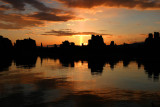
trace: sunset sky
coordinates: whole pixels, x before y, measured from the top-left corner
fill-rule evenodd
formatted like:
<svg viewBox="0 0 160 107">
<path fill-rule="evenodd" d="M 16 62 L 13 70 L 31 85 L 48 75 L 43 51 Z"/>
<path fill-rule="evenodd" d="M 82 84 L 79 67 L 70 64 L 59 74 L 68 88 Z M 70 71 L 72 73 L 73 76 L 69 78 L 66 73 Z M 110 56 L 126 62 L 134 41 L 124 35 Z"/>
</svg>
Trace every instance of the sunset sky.
<svg viewBox="0 0 160 107">
<path fill-rule="evenodd" d="M 18 39 L 23 39 L 29 37 L 35 39 L 38 46 L 42 41 L 43 45 L 61 44 L 63 40 L 68 40 L 71 42 L 75 42 L 77 46 L 83 43 L 88 43 L 88 39 L 90 39 L 92 34 L 99 34 L 103 35 L 104 40 L 107 45 L 110 41 L 114 40 L 116 44 L 128 43 L 139 42 L 144 41 L 148 33 L 160 32 L 160 0 L 0 0 L 0 35 L 8 38 L 14 42 Z"/>
</svg>

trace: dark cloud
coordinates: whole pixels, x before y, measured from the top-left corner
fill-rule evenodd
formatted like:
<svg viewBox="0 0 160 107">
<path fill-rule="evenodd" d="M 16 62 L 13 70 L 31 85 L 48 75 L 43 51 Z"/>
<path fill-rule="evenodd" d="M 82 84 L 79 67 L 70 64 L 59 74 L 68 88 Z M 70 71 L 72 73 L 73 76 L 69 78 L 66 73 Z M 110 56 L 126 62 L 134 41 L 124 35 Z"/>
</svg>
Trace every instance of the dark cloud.
<svg viewBox="0 0 160 107">
<path fill-rule="evenodd" d="M 35 27 L 44 24 L 44 21 L 50 21 L 54 22 L 74 20 L 79 20 L 82 18 L 77 18 L 74 14 L 73 12 L 65 10 L 53 8 L 48 7 L 41 2 L 37 0 L 0 0 L 0 8 L 0 29 L 21 29 L 27 27 Z M 33 13 L 22 14 L 18 14 L 11 11 L 10 12 L 6 12 L 9 10 L 13 10 L 14 11 L 15 9 L 20 11 L 24 11 L 25 9 L 26 4 L 30 4 L 33 7 L 39 10 Z"/>
<path fill-rule="evenodd" d="M 3 1 L 5 3 L 12 5 L 13 8 L 19 10 L 24 11 L 25 9 L 25 5 L 28 4 L 29 4 L 33 7 L 39 10 L 40 11 L 44 11 L 42 12 L 46 11 L 45 12 L 51 11 L 56 12 L 60 12 L 63 10 L 59 9 L 51 8 L 46 6 L 41 2 L 37 0 L 0 0 Z"/>
<path fill-rule="evenodd" d="M 50 21 L 55 22 L 64 21 L 62 22 L 66 21 L 80 19 L 80 18 L 75 17 L 77 16 L 67 14 L 59 15 L 52 13 L 38 12 L 34 14 L 30 15 L 14 14 L 5 14 L 5 12 L 4 11 L 0 11 L 0 29 L 21 29 L 27 27 L 35 27 L 41 25 L 45 24 L 44 23 L 44 21 Z"/>
<path fill-rule="evenodd" d="M 160 0 L 56 0 L 63 3 L 69 7 L 73 7 L 86 8 L 90 8 L 98 6 L 116 7 L 134 8 L 145 9 L 160 9 Z"/>
<path fill-rule="evenodd" d="M 54 10 L 50 8 L 45 6 L 44 4 L 36 0 L 25 0 L 25 2 L 31 5 L 37 9 L 43 11 L 49 11 Z M 58 11 L 58 9 L 53 9 L 56 11 Z"/>
<path fill-rule="evenodd" d="M 27 20 L 27 18 L 25 16 L 16 14 L 11 14 L 7 15 L 9 14 L 5 14 L 2 12 L 0 12 L 0 29 L 21 29 L 25 27 L 35 27 L 36 26 L 43 25 L 43 22 L 35 20 Z"/>
<path fill-rule="evenodd" d="M 0 0 L 6 3 L 8 3 L 12 5 L 13 7 L 14 8 L 20 10 L 24 10 L 25 2 L 24 1 L 26 0 Z"/>
<path fill-rule="evenodd" d="M 38 12 L 32 15 L 28 15 L 28 17 L 31 17 L 39 20 L 52 21 L 62 21 L 75 20 L 79 18 L 76 18 L 76 16 L 68 14 L 60 15 L 59 15 L 52 13 L 40 12 Z"/>
<path fill-rule="evenodd" d="M 0 10 L 9 10 L 11 8 L 8 6 L 4 5 L 0 5 Z"/>
<path fill-rule="evenodd" d="M 60 36 L 67 36 L 80 35 L 93 35 L 91 34 L 100 35 L 104 35 L 113 36 L 110 34 L 105 34 L 104 32 L 104 34 L 93 32 L 75 32 L 70 29 L 64 29 L 60 30 L 54 30 L 47 32 L 46 32 L 43 34 L 41 35 L 47 35 Z"/>
</svg>

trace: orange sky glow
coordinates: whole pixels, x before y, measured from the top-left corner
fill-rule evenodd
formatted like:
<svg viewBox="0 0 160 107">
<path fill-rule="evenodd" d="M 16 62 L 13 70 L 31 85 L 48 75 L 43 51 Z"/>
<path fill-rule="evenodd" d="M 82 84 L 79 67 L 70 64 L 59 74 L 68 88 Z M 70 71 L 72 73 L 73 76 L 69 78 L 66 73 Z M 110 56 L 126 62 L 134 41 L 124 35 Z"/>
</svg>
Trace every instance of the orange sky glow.
<svg viewBox="0 0 160 107">
<path fill-rule="evenodd" d="M 56 44 L 61 44 L 63 41 L 68 40 L 71 42 L 75 42 L 76 45 L 81 45 L 82 43 L 87 44 L 89 39 L 90 39 L 92 34 L 98 35 L 102 35 L 106 44 L 110 44 L 110 41 L 115 41 L 116 44 L 130 43 L 139 42 L 143 42 L 147 36 L 148 33 L 153 32 L 160 32 L 160 0 L 143 0 L 139 1 L 135 0 L 131 0 L 124 3 L 123 0 L 119 0 L 119 3 L 115 0 L 112 1 L 108 0 L 74 0 L 35 0 L 29 1 L 25 0 L 0 0 L 0 35 L 11 39 L 13 43 L 18 39 L 30 38 L 35 39 L 39 46 L 42 42 L 44 46 Z M 19 1 L 15 3 L 14 1 Z"/>
</svg>

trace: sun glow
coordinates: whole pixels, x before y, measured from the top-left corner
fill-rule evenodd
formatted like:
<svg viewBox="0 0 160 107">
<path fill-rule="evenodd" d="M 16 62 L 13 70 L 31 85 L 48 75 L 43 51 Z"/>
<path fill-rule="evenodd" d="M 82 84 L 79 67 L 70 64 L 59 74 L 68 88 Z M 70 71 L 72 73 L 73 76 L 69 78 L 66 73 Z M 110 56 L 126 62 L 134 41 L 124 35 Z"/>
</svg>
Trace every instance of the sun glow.
<svg viewBox="0 0 160 107">
<path fill-rule="evenodd" d="M 83 45 L 87 45 L 87 43 L 84 43 L 83 38 L 84 37 L 91 36 L 89 35 L 73 35 L 75 36 L 79 36 L 79 43 L 80 47 L 83 43 Z"/>
<path fill-rule="evenodd" d="M 80 46 L 83 42 L 83 38 L 84 37 L 80 36 Z"/>
</svg>

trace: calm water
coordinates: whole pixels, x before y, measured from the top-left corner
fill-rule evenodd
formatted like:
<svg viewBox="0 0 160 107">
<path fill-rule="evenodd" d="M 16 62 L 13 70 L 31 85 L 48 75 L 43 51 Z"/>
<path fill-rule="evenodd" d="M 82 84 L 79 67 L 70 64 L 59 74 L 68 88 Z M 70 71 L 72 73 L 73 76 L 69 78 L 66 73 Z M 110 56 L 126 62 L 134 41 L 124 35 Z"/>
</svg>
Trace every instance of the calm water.
<svg viewBox="0 0 160 107">
<path fill-rule="evenodd" d="M 136 61 L 131 61 L 127 62 L 123 61 L 109 62 L 99 62 L 79 61 L 75 61 L 67 62 L 63 60 L 46 58 L 42 59 L 40 57 L 30 60 L 24 61 L 24 59 L 16 60 L 10 60 L 0 63 L 0 107 L 18 107 L 29 106 L 56 107 L 54 106 L 63 107 L 77 107 L 94 106 L 99 107 L 103 106 L 108 107 L 160 107 L 160 86 L 159 75 L 160 69 L 159 67 L 160 63 L 139 63 Z"/>
</svg>

